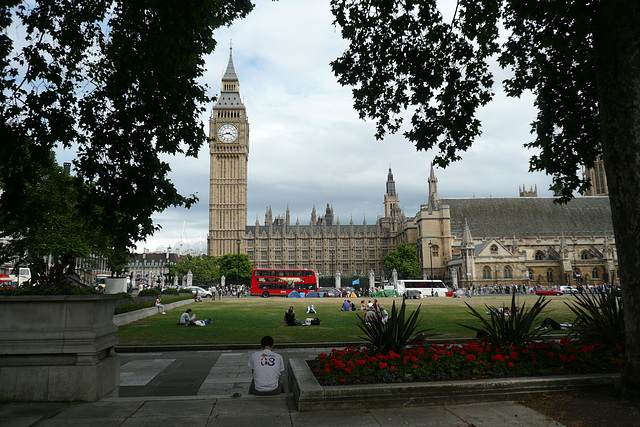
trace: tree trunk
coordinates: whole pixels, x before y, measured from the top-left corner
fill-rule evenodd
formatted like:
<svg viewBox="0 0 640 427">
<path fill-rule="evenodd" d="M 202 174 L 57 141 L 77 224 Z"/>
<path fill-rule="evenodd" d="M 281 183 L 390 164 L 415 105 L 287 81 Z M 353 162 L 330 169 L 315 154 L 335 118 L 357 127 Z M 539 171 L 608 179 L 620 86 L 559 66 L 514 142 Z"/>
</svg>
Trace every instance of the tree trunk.
<svg viewBox="0 0 640 427">
<path fill-rule="evenodd" d="M 594 38 L 603 158 L 605 163 L 618 258 L 619 273 L 624 307 L 626 344 L 622 385 L 625 390 L 638 392 L 640 388 L 640 2 L 624 0 L 603 0 L 594 23 Z"/>
</svg>

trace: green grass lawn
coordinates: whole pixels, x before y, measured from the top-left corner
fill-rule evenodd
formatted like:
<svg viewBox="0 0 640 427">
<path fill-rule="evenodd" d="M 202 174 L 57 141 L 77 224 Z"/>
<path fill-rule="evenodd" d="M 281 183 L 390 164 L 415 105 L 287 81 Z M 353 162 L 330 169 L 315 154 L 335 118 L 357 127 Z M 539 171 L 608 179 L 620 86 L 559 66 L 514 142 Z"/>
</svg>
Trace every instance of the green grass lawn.
<svg viewBox="0 0 640 427">
<path fill-rule="evenodd" d="M 258 343 L 263 335 L 272 335 L 276 342 L 338 342 L 361 341 L 362 333 L 358 327 L 360 310 L 356 312 L 341 312 L 340 308 L 344 299 L 339 298 L 305 299 L 269 298 L 250 297 L 246 298 L 223 298 L 221 302 L 207 299 L 201 303 L 195 303 L 168 311 L 166 315 L 155 315 L 127 325 L 120 326 L 117 335 L 121 345 L 209 344 Z M 478 326 L 479 322 L 469 314 L 465 302 L 477 309 L 486 312 L 485 304 L 496 306 L 510 305 L 511 297 L 480 297 L 464 299 L 442 298 L 429 298 L 421 300 L 407 300 L 408 310 L 413 311 L 421 304 L 419 329 L 433 328 L 439 335 L 433 338 L 459 338 L 475 336 L 473 332 L 457 324 L 461 323 Z M 539 321 L 548 316 L 559 322 L 572 322 L 574 316 L 563 302 L 574 300 L 569 296 L 548 298 L 550 302 Z M 293 304 L 298 320 L 303 322 L 308 317 L 318 317 L 322 321 L 321 325 L 297 327 L 283 326 L 284 311 Z M 176 326 L 180 316 L 187 308 L 191 308 L 199 319 L 211 318 L 213 323 L 204 327 Z M 398 309 L 402 302 L 401 298 L 382 298 L 378 300 L 390 312 L 394 300 Z M 527 307 L 531 307 L 538 297 L 532 296 L 519 296 L 519 305 L 526 302 Z M 313 303 L 318 314 L 306 315 L 306 307 Z M 355 304 L 360 308 L 360 299 Z"/>
</svg>

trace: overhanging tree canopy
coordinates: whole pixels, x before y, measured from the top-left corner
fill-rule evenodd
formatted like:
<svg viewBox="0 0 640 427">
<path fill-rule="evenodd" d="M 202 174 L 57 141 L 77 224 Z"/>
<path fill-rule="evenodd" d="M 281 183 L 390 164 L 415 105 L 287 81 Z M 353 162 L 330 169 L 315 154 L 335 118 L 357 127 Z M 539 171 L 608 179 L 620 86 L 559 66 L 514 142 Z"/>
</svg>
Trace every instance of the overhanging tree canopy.
<svg viewBox="0 0 640 427">
<path fill-rule="evenodd" d="M 417 279 L 421 278 L 421 269 L 418 260 L 418 254 L 415 248 L 405 243 L 400 243 L 396 249 L 388 252 L 383 258 L 383 264 L 386 270 L 390 273 L 395 269 L 399 279 Z"/>
<path fill-rule="evenodd" d="M 563 0 L 457 0 L 452 19 L 444 21 L 436 0 L 331 0 L 332 10 L 344 37 L 350 44 L 346 52 L 331 64 L 340 84 L 353 86 L 354 104 L 361 116 L 376 120 L 378 138 L 401 129 L 401 114 L 409 110 L 412 119 L 404 134 L 419 150 L 437 148 L 435 163 L 443 167 L 460 158 L 482 131 L 476 115 L 478 109 L 492 100 L 494 80 L 489 65 L 493 59 L 513 70 L 513 76 L 503 83 L 508 94 L 516 97 L 528 90 L 534 93 L 539 114 L 531 127 L 536 139 L 526 145 L 538 150 L 529 163 L 531 170 L 544 170 L 553 177 L 553 189 L 561 193 L 561 201 L 569 200 L 575 190 L 583 190 L 589 184 L 579 176 L 579 165 L 590 166 L 601 153 L 606 166 L 625 311 L 626 344 L 623 384 L 640 389 L 640 279 L 637 274 L 640 250 L 640 95 L 640 2 L 620 0 L 584 0 L 567 2 Z M 501 46 L 499 38 L 500 27 L 509 36 Z"/>
<path fill-rule="evenodd" d="M 19 1 L 9 0 L 0 5 L 0 156 L 0 210 L 12 215 L 23 215 L 34 223 L 39 219 L 34 211 L 28 209 L 22 196 L 29 185 L 39 181 L 43 170 L 53 167 L 49 153 L 58 146 L 76 150 L 75 170 L 85 184 L 79 205 L 112 248 L 112 258 L 119 264 L 127 261 L 121 254 L 156 230 L 150 215 L 171 206 L 191 206 L 198 198 L 180 194 L 168 177 L 170 165 L 160 156 L 179 153 L 194 157 L 207 138 L 198 116 L 210 100 L 199 80 L 204 71 L 204 56 L 214 50 L 213 30 L 247 14 L 253 6 L 250 0 L 192 0 L 177 2 L 154 0 Z M 93 216 L 95 206 L 99 206 L 104 214 Z"/>
</svg>

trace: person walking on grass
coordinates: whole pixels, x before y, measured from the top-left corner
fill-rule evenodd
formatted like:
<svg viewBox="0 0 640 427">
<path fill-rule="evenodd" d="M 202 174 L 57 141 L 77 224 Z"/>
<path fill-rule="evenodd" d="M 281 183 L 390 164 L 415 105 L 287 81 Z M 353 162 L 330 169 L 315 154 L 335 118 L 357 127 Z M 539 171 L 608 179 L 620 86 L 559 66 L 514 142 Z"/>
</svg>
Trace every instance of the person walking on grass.
<svg viewBox="0 0 640 427">
<path fill-rule="evenodd" d="M 283 386 L 282 375 L 285 370 L 283 359 L 281 355 L 273 352 L 274 344 L 274 339 L 270 336 L 264 336 L 261 341 L 262 350 L 252 354 L 247 365 L 252 371 L 252 381 L 249 388 L 249 394 L 260 395 L 275 395 L 280 394 L 283 390 Z"/>
</svg>

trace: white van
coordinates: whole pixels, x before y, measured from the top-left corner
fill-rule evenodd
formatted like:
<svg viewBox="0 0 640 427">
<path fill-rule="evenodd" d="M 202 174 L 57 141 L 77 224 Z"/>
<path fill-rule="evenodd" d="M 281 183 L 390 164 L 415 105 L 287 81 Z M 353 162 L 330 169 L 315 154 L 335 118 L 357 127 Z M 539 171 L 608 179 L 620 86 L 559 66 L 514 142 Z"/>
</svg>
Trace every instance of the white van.
<svg viewBox="0 0 640 427">
<path fill-rule="evenodd" d="M 23 284 L 31 279 L 31 273 L 29 268 L 24 267 L 20 267 L 18 270 L 18 275 L 10 274 L 10 279 L 14 286 L 22 286 Z"/>
</svg>

